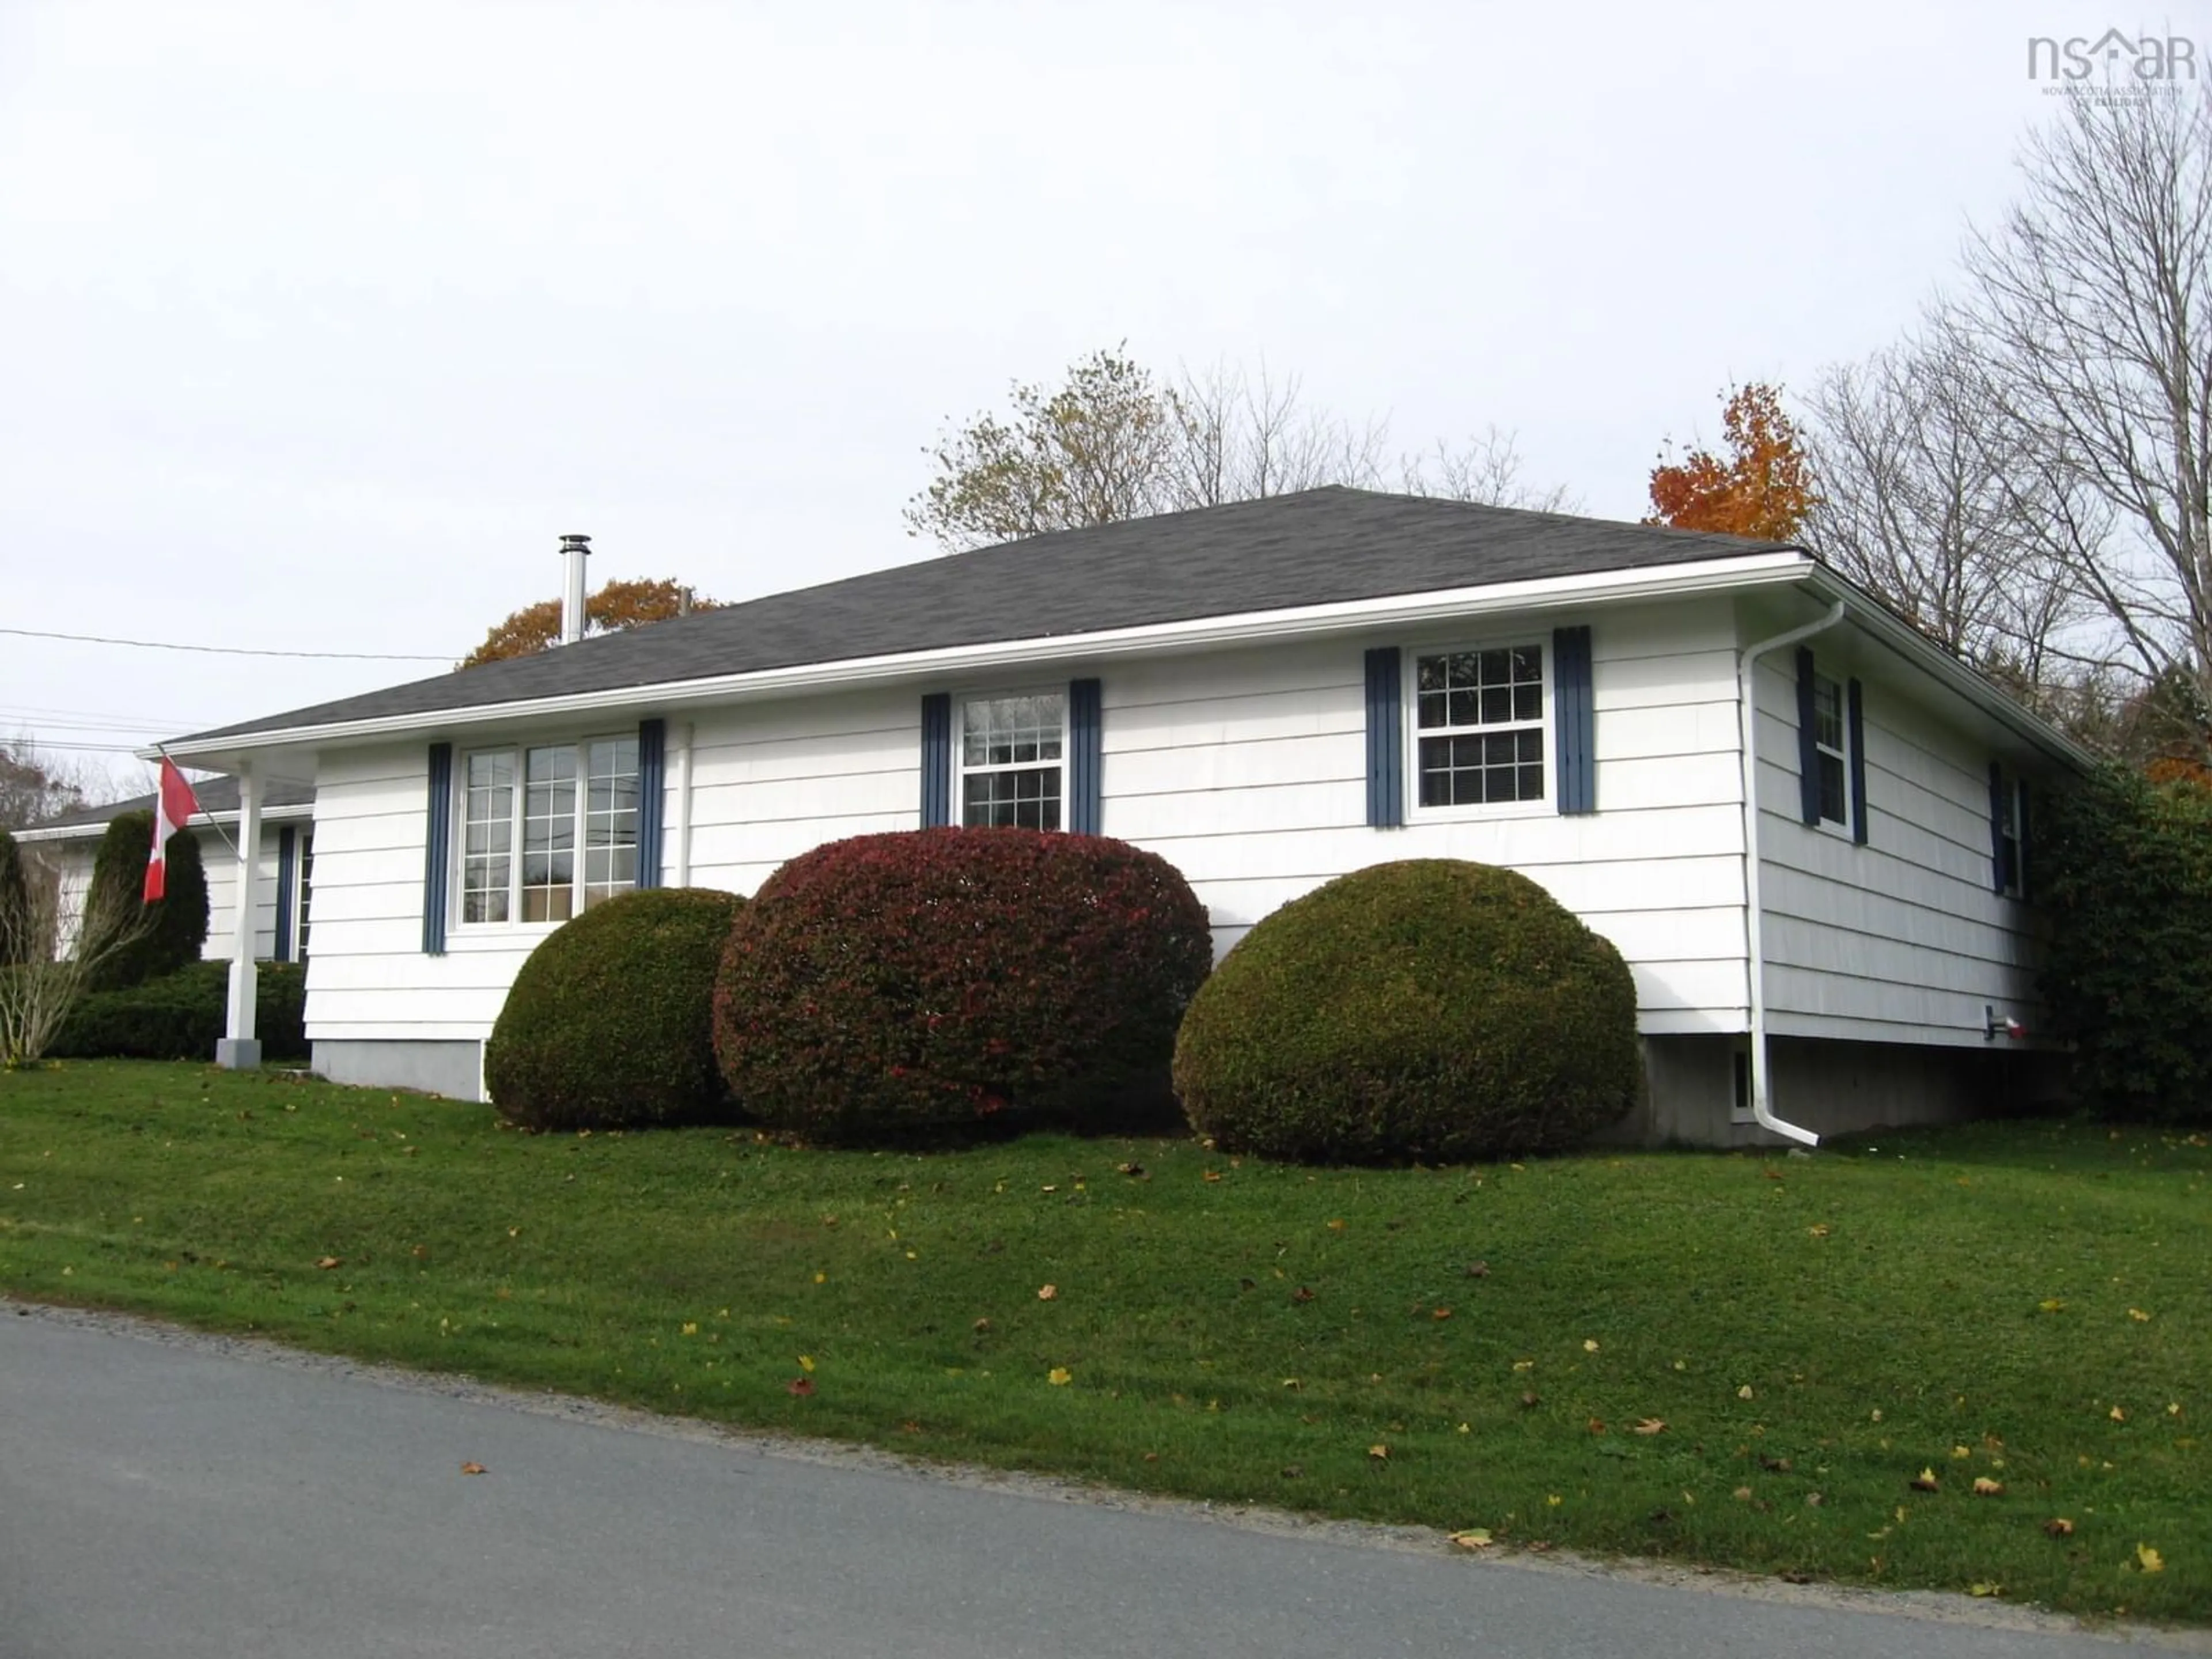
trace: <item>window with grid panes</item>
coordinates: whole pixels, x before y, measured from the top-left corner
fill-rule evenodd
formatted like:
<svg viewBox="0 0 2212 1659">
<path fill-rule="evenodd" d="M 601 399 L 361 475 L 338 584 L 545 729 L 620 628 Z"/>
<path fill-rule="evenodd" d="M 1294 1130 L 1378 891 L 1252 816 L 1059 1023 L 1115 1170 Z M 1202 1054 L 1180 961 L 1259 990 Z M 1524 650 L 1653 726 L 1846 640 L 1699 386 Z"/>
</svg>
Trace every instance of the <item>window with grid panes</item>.
<svg viewBox="0 0 2212 1659">
<path fill-rule="evenodd" d="M 1816 672 L 1814 678 L 1814 726 L 1820 816 L 1823 821 L 1842 824 L 1849 823 L 1847 733 L 1844 690 L 1839 682 Z"/>
<path fill-rule="evenodd" d="M 1416 758 L 1419 803 L 1424 808 L 1543 800 L 1547 793 L 1543 648 L 1531 645 L 1419 654 L 1415 657 Z"/>
<path fill-rule="evenodd" d="M 969 827 L 999 826 L 1057 830 L 1062 821 L 1066 707 L 1064 693 L 968 699 L 962 704 L 959 752 L 961 823 Z"/>
<path fill-rule="evenodd" d="M 637 744 L 634 736 L 474 752 L 467 757 L 462 776 L 460 919 L 464 923 L 559 922 L 635 884 L 639 793 Z"/>
</svg>

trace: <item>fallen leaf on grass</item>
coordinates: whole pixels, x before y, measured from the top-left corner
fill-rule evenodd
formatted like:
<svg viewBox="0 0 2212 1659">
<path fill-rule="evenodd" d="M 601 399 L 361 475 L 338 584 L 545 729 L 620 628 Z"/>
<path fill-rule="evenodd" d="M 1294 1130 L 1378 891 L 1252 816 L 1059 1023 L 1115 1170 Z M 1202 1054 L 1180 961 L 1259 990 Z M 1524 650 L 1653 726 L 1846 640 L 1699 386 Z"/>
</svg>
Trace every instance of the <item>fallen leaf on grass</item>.
<svg viewBox="0 0 2212 1659">
<path fill-rule="evenodd" d="M 1327 1222 L 1327 1227 L 1330 1231 L 1340 1233 L 1346 1231 L 1346 1222 L 1341 1218 L 1332 1218 Z"/>
<path fill-rule="evenodd" d="M 1484 1279 L 1490 1275 L 1490 1269 L 1486 1261 L 1479 1261 L 1468 1264 L 1465 1271 L 1468 1278 Z"/>
<path fill-rule="evenodd" d="M 1142 1165 L 1133 1163 L 1122 1163 L 1117 1166 L 1117 1172 L 1133 1179 L 1144 1178 L 1147 1173 Z"/>
<path fill-rule="evenodd" d="M 1939 1482 L 1932 1468 L 1923 1468 L 1923 1471 L 1909 1483 L 1912 1490 L 1930 1492 L 1939 1491 Z"/>
<path fill-rule="evenodd" d="M 2075 1529 L 2075 1522 L 2071 1519 L 2061 1516 L 2046 1521 L 2042 1528 L 2047 1534 L 2054 1538 L 2063 1538 L 2071 1536 Z"/>
<path fill-rule="evenodd" d="M 980 1317 L 975 1321 L 971 1328 L 976 1334 L 987 1334 L 993 1328 L 992 1322 L 988 1317 Z"/>
<path fill-rule="evenodd" d="M 1390 1455 L 1388 1444 L 1377 1443 L 1368 1448 L 1367 1455 L 1371 1461 L 1377 1463 L 1387 1462 Z"/>
<path fill-rule="evenodd" d="M 1825 1238 L 1830 1236 L 1831 1229 L 1826 1224 L 1815 1224 L 1808 1228 L 1809 1235 L 1815 1238 Z"/>
<path fill-rule="evenodd" d="M 337 1268 L 343 1265 L 343 1259 L 326 1255 L 318 1260 L 315 1264 L 318 1269 L 325 1271 Z"/>
<path fill-rule="evenodd" d="M 1472 1551 L 1490 1548 L 1493 1541 L 1492 1534 L 1485 1528 L 1471 1528 L 1449 1534 L 1450 1541 L 1458 1547 Z"/>
<path fill-rule="evenodd" d="M 1453 1310 L 1448 1307 L 1440 1307 L 1431 1310 L 1431 1315 L 1432 1321 L 1445 1321 L 1453 1317 Z"/>
<path fill-rule="evenodd" d="M 1969 1585 L 1969 1595 L 1978 1598 L 1990 1598 L 2001 1595 L 2002 1587 L 2000 1583 L 1988 1581 L 1976 1581 Z"/>
<path fill-rule="evenodd" d="M 1751 1501 L 1753 1496 L 1752 1488 L 1747 1486 L 1741 1486 L 1734 1490 L 1732 1496 L 1736 1501 L 1747 1503 Z"/>
<path fill-rule="evenodd" d="M 1600 1344 L 1596 1339 L 1584 1339 L 1583 1346 L 1585 1352 L 1594 1353 L 1600 1351 Z"/>
<path fill-rule="evenodd" d="M 1741 1400 L 1748 1401 L 1754 1398 L 1754 1391 L 1752 1386 L 1748 1384 L 1739 1386 L 1737 1392 L 1737 1397 Z"/>
<path fill-rule="evenodd" d="M 1316 1293 L 1304 1285 L 1300 1285 L 1291 1294 L 1290 1299 L 1296 1304 L 1307 1304 L 1316 1299 Z"/>
<path fill-rule="evenodd" d="M 1524 1409 L 1532 1409 L 1540 1404 L 1540 1397 L 1532 1391 L 1524 1392 L 1521 1397 L 1521 1404 Z"/>
<path fill-rule="evenodd" d="M 1972 1490 L 1974 1495 L 1984 1497 L 2002 1496 L 2006 1489 L 2002 1482 L 1989 1477 L 1977 1477 L 1972 1484 Z"/>
<path fill-rule="evenodd" d="M 811 1377 L 801 1376 L 786 1383 L 786 1392 L 796 1397 L 808 1397 L 815 1393 L 815 1386 Z"/>
<path fill-rule="evenodd" d="M 1047 1284 L 1040 1287 L 1037 1292 L 1037 1298 L 1042 1301 L 1049 1301 L 1056 1299 L 1058 1293 L 1056 1285 Z"/>
<path fill-rule="evenodd" d="M 2138 1322 L 2148 1322 L 2153 1316 L 2150 1313 L 2131 1306 L 2127 1311 L 2130 1320 Z"/>
<path fill-rule="evenodd" d="M 2163 1572 L 2164 1564 L 2161 1554 L 2157 1549 L 2139 1542 L 2135 1550 L 2142 1572 L 2153 1574 Z"/>
<path fill-rule="evenodd" d="M 1072 1382 L 1072 1372 L 1066 1367 L 1054 1367 L 1048 1374 L 1048 1382 L 1054 1386 L 1063 1386 Z"/>
<path fill-rule="evenodd" d="M 1607 1433 L 1607 1426 L 1603 1419 L 1593 1417 L 1588 1420 L 1587 1425 L 1589 1432 L 1595 1436 L 1601 1436 Z"/>
<path fill-rule="evenodd" d="M 815 1370 L 815 1363 L 811 1356 L 802 1354 L 798 1357 L 798 1361 L 802 1371 L 811 1374 Z"/>
<path fill-rule="evenodd" d="M 2048 1314 L 2055 1314 L 2064 1310 L 2067 1304 L 2063 1299 L 2053 1297 L 2041 1300 L 2038 1305 L 2040 1311 Z"/>
<path fill-rule="evenodd" d="M 1632 1431 L 1639 1436 L 1654 1436 L 1664 1431 L 1668 1426 L 1663 1420 L 1656 1418 L 1646 1418 L 1633 1425 Z"/>
<path fill-rule="evenodd" d="M 1303 1478 L 1304 1472 L 1302 1466 L 1297 1464 L 1285 1465 L 1280 1473 L 1283 1479 L 1294 1480 Z"/>
<path fill-rule="evenodd" d="M 1791 1460 L 1785 1456 L 1772 1456 L 1760 1453 L 1758 1460 L 1762 1468 L 1773 1473 L 1790 1474 L 1792 1470 Z"/>
<path fill-rule="evenodd" d="M 488 1472 L 484 1465 L 473 1462 L 464 1462 L 460 1466 L 460 1473 L 468 1476 L 481 1475 Z"/>
<path fill-rule="evenodd" d="M 1218 1182 L 1222 1178 L 1221 1174 L 1216 1170 L 1209 1169 L 1202 1171 L 1202 1178 L 1206 1183 Z"/>
<path fill-rule="evenodd" d="M 1952 1448 L 1951 1455 L 1955 1460 L 1963 1460 L 1970 1458 L 1972 1455 L 1971 1449 L 1964 1445 L 1955 1445 Z"/>
<path fill-rule="evenodd" d="M 2123 1407 L 2116 1404 L 2111 1409 L 2108 1414 L 2111 1420 L 2117 1422 L 2125 1422 L 2127 1414 Z"/>
</svg>

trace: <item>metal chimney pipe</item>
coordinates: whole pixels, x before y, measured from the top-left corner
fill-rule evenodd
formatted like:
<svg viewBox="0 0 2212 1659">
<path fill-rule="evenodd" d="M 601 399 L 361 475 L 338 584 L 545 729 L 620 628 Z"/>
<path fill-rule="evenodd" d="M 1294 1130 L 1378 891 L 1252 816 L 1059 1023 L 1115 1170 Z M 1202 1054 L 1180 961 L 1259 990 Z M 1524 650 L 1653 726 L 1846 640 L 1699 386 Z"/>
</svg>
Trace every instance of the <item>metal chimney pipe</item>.
<svg viewBox="0 0 2212 1659">
<path fill-rule="evenodd" d="M 561 622 L 561 643 L 574 643 L 585 636 L 586 617 L 586 562 L 589 554 L 589 535 L 570 534 L 561 537 L 561 553 L 564 562 L 564 584 Z"/>
</svg>

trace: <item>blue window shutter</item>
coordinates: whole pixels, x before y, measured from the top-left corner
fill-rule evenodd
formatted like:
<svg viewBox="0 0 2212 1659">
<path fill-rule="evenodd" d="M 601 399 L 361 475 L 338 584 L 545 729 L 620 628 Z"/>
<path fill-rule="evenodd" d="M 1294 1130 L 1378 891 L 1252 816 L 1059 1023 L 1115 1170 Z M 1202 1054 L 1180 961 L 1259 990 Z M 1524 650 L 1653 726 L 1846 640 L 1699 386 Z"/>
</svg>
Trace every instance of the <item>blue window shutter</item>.
<svg viewBox="0 0 2212 1659">
<path fill-rule="evenodd" d="M 2001 763 L 1992 761 L 1990 769 L 1990 813 L 1992 853 L 1993 891 L 2002 895 L 2011 884 L 2008 853 L 2002 822 L 2002 806 L 2004 780 Z"/>
<path fill-rule="evenodd" d="M 1398 647 L 1370 648 L 1365 653 L 1365 707 L 1367 779 L 1367 823 L 1374 828 L 1401 828 L 1405 822 L 1401 656 Z"/>
<path fill-rule="evenodd" d="M 1558 781 L 1558 810 L 1564 814 L 1588 814 L 1595 812 L 1593 690 L 1590 628 L 1585 626 L 1555 629 L 1553 635 L 1553 714 Z"/>
<path fill-rule="evenodd" d="M 285 825 L 279 830 L 273 959 L 281 963 L 293 960 L 293 912 L 295 903 L 297 830 L 294 825 Z"/>
<path fill-rule="evenodd" d="M 1801 647 L 1796 653 L 1798 732 L 1801 778 L 1801 814 L 1805 824 L 1818 827 L 1821 818 L 1814 682 L 1814 659 L 1811 649 Z"/>
<path fill-rule="evenodd" d="M 445 954 L 450 870 L 453 747 L 449 742 L 429 744 L 428 761 L 425 878 L 422 921 L 422 951 L 427 955 Z"/>
<path fill-rule="evenodd" d="M 947 826 L 951 822 L 951 697 L 946 692 L 923 696 L 921 702 L 920 825 L 924 829 Z"/>
<path fill-rule="evenodd" d="M 1074 833 L 1090 835 L 1101 834 L 1102 811 L 1103 715 L 1101 680 L 1095 678 L 1073 680 L 1068 686 L 1069 757 L 1066 829 Z"/>
<path fill-rule="evenodd" d="M 665 787 L 665 721 L 654 717 L 640 722 L 637 740 L 639 805 L 638 811 L 635 886 L 642 890 L 663 885 L 663 851 Z"/>
<path fill-rule="evenodd" d="M 1866 762 L 1862 682 L 1853 678 L 1847 684 L 1847 733 L 1851 800 L 1853 838 L 1857 844 L 1864 845 L 1869 842 L 1869 818 L 1866 792 Z"/>
</svg>

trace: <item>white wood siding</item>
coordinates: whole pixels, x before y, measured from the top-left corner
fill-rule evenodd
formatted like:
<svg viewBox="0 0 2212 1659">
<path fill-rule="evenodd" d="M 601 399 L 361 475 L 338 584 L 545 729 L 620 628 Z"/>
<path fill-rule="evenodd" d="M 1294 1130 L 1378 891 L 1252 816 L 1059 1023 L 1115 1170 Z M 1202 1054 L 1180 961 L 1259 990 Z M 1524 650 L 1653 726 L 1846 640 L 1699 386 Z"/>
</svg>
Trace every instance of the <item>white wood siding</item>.
<svg viewBox="0 0 2212 1659">
<path fill-rule="evenodd" d="M 1747 1024 L 1740 785 L 1734 683 L 1734 623 L 1727 605 L 1718 600 L 1625 609 L 1591 616 L 1598 813 L 1467 812 L 1449 820 L 1423 817 L 1396 831 L 1366 827 L 1364 649 L 1372 644 L 1426 649 L 1466 642 L 1452 634 L 1333 641 L 1149 660 L 1101 669 L 1103 708 L 1103 831 L 1156 850 L 1182 871 L 1209 908 L 1222 951 L 1272 909 L 1348 871 L 1403 858 L 1453 857 L 1509 866 L 1534 878 L 1620 948 L 1636 977 L 1642 1027 L 1650 1032 L 1736 1030 Z M 1551 617 L 1516 628 L 1485 623 L 1480 639 L 1550 641 Z"/>
<path fill-rule="evenodd" d="M 307 1032 L 310 1039 L 480 1040 L 488 1035 L 516 971 L 550 926 L 507 927 L 479 933 L 451 927 L 446 955 L 428 957 L 422 950 L 424 863 L 427 832 L 428 746 L 425 741 L 325 755 L 318 775 Z"/>
<path fill-rule="evenodd" d="M 1592 624 L 1598 813 L 1572 817 L 1517 809 L 1376 830 L 1365 825 L 1364 649 L 1376 643 L 1431 649 L 1468 642 L 1456 635 L 1327 640 L 1085 665 L 1103 681 L 1103 829 L 1170 859 L 1208 905 L 1222 951 L 1270 910 L 1336 876 L 1377 862 L 1419 857 L 1470 858 L 1522 869 L 1620 945 L 1635 975 L 1644 1029 L 1656 1032 L 1740 1030 L 1747 1023 L 1740 788 L 1734 698 L 1734 620 L 1724 600 L 1635 607 L 1571 619 Z M 414 742 L 325 756 L 319 782 L 307 1034 L 315 1040 L 478 1040 L 488 1036 L 509 983 L 547 927 L 450 928 L 445 957 L 421 953 L 427 744 Z M 690 726 L 690 882 L 750 894 L 787 859 L 830 839 L 915 827 L 920 810 L 919 685 L 670 714 L 672 751 Z M 1550 642 L 1551 617 L 1481 635 Z M 1060 677 L 1030 673 L 1013 684 L 950 687 L 955 695 L 1029 688 Z M 670 843 L 679 805 L 671 763 Z"/>
<path fill-rule="evenodd" d="M 209 932 L 201 953 L 203 959 L 229 959 L 234 938 L 238 866 L 234 851 L 211 826 L 192 831 L 199 844 L 209 892 Z M 61 842 L 56 848 L 63 875 L 62 914 L 65 946 L 73 944 L 100 842 L 96 838 Z M 279 853 L 277 827 L 264 824 L 254 885 L 256 908 L 255 955 L 264 961 L 273 954 Z M 226 825 L 234 838 L 235 829 Z"/>
<path fill-rule="evenodd" d="M 1927 706 L 1907 701 L 1874 672 L 1854 666 L 1841 632 L 1812 641 L 1820 672 L 1842 683 L 1857 672 L 1863 682 L 1869 845 L 1855 845 L 1847 827 L 1812 828 L 1802 823 L 1795 651 L 1784 649 L 1760 660 L 1756 686 L 1760 845 L 1769 1027 L 1775 1034 L 1983 1047 L 1985 1006 L 2033 1020 L 2033 920 L 2027 906 L 1994 892 L 1988 748 L 1945 725 Z"/>
</svg>

